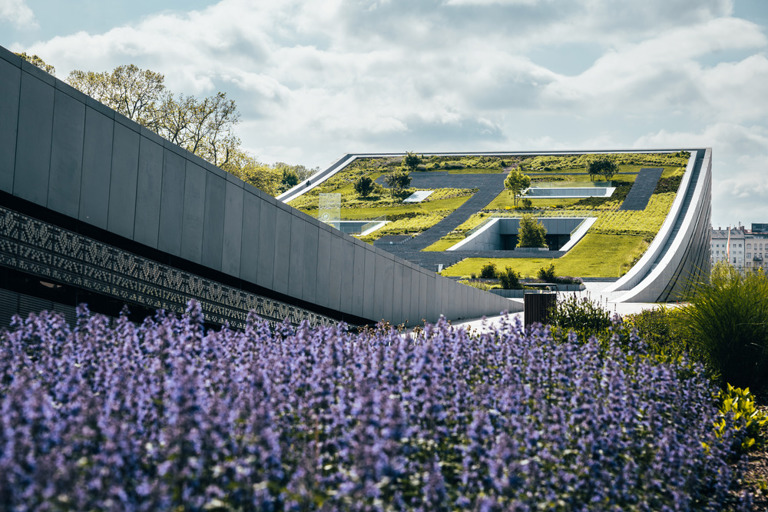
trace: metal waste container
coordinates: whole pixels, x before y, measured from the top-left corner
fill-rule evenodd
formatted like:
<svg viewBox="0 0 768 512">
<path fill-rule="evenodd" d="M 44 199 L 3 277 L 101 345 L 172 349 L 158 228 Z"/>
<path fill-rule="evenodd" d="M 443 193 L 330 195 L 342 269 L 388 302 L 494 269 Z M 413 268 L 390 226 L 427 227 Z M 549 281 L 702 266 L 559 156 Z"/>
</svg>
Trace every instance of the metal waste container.
<svg viewBox="0 0 768 512">
<path fill-rule="evenodd" d="M 524 321 L 525 325 L 529 325 L 533 323 L 540 323 L 545 324 L 550 323 L 557 303 L 557 293 L 553 291 L 526 291 L 524 295 Z"/>
</svg>

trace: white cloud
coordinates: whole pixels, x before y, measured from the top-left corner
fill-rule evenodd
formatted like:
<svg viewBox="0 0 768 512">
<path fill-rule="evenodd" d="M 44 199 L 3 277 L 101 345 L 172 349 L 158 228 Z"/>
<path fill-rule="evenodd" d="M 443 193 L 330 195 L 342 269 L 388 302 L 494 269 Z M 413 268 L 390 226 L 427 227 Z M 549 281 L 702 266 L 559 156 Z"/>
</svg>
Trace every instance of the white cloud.
<svg viewBox="0 0 768 512">
<path fill-rule="evenodd" d="M 533 6 L 538 3 L 542 3 L 547 0 L 447 0 L 445 5 L 464 6 L 506 5 L 511 6 L 516 6 L 520 5 L 527 6 Z"/>
<path fill-rule="evenodd" d="M 768 41 L 758 26 L 747 21 L 730 18 L 711 20 L 703 24 L 670 31 L 636 44 L 631 44 L 609 51 L 584 73 L 574 77 L 564 77 L 548 85 L 543 93 L 547 100 L 580 109 L 612 110 L 618 109 L 641 112 L 679 107 L 683 102 L 696 109 L 696 102 L 712 97 L 718 103 L 722 103 L 721 90 L 709 92 L 711 78 L 718 77 L 720 82 L 727 81 L 720 70 L 705 70 L 697 63 L 699 57 L 723 50 L 764 48 Z M 764 58 L 752 60 L 737 66 L 743 76 L 758 73 Z"/>
<path fill-rule="evenodd" d="M 715 226 L 735 225 L 737 221 L 748 222 L 759 222 L 760 218 L 768 219 L 768 130 L 764 125 L 744 125 L 728 123 L 717 123 L 693 132 L 669 132 L 664 130 L 638 138 L 633 145 L 637 148 L 660 147 L 711 147 L 713 160 L 713 208 L 712 221 Z"/>
<path fill-rule="evenodd" d="M 766 193 L 761 162 L 768 162 L 768 104 L 761 89 L 768 80 L 765 27 L 734 17 L 732 0 L 648 0 L 641 2 L 536 0 L 287 0 L 276 2 L 224 0 L 198 11 L 152 15 L 133 25 L 112 28 L 99 34 L 77 33 L 31 46 L 65 76 L 70 69 L 106 70 L 129 62 L 164 73 L 171 90 L 204 96 L 220 89 L 236 100 L 244 117 L 239 132 L 245 146 L 266 161 L 292 161 L 310 166 L 327 165 L 347 151 L 593 149 L 712 145 L 716 164 L 715 212 L 725 212 L 724 204 L 746 194 L 745 205 Z M 566 75 L 538 58 L 544 54 L 554 63 L 562 49 L 563 58 L 583 60 Z M 578 50 L 564 51 L 570 48 L 589 48 L 588 60 Z M 753 206 L 768 219 L 768 206 Z M 727 168 L 728 179 L 716 174 Z"/>
<path fill-rule="evenodd" d="M 32 9 L 27 5 L 25 0 L 0 0 L 0 21 L 6 20 L 12 23 L 18 28 L 22 29 L 27 28 L 34 28 L 38 26 Z"/>
</svg>

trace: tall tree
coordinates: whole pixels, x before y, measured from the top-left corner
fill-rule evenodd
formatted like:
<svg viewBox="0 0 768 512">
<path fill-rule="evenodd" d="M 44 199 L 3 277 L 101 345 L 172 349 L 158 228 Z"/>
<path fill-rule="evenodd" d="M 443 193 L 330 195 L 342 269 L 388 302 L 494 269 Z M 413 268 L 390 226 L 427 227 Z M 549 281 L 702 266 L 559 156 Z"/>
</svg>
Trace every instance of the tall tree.
<svg viewBox="0 0 768 512">
<path fill-rule="evenodd" d="M 521 195 L 523 191 L 527 189 L 530 185 L 531 181 L 530 177 L 526 175 L 518 169 L 515 169 L 510 172 L 504 182 L 506 188 L 513 192 L 514 204 L 517 205 L 518 199 Z"/>
<path fill-rule="evenodd" d="M 141 69 L 132 64 L 117 67 L 112 72 L 72 71 L 67 80 L 69 84 L 165 138 L 217 166 L 225 166 L 239 147 L 240 142 L 233 130 L 240 117 L 234 100 L 227 99 L 226 94 L 222 92 L 202 99 L 183 95 L 175 96 L 165 88 L 163 75 L 154 71 Z"/>
<path fill-rule="evenodd" d="M 390 188 L 392 196 L 397 196 L 401 194 L 410 186 L 411 180 L 410 173 L 405 170 L 399 169 L 394 171 L 385 177 L 385 181 Z"/>
<path fill-rule="evenodd" d="M 533 215 L 523 215 L 520 221 L 518 233 L 518 248 L 529 248 L 546 247 L 546 229 Z"/>
<path fill-rule="evenodd" d="M 154 131 L 158 132 L 160 111 L 166 94 L 163 75 L 150 70 L 143 70 L 132 64 L 117 67 L 111 72 L 100 72 L 72 70 L 66 79 L 69 84 L 87 95 L 106 105 L 132 120 Z"/>
<path fill-rule="evenodd" d="M 417 154 L 410 152 L 406 152 L 403 162 L 404 167 L 405 167 L 411 171 L 415 171 L 418 167 L 421 162 L 421 158 Z"/>
<path fill-rule="evenodd" d="M 605 180 L 609 180 L 617 173 L 619 169 L 616 162 L 606 157 L 589 162 L 587 170 L 592 180 L 594 180 L 597 175 L 603 176 Z"/>
</svg>

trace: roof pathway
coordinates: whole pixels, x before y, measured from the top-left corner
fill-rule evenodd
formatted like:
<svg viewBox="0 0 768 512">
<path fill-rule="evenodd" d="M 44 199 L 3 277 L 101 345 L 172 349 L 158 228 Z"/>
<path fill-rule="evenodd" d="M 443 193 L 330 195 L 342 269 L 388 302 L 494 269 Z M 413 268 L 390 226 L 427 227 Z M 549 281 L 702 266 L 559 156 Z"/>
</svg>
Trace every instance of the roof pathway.
<svg viewBox="0 0 768 512">
<path fill-rule="evenodd" d="M 399 244 L 386 247 L 385 249 L 399 256 L 403 254 L 422 250 L 447 235 L 471 216 L 484 208 L 504 190 L 504 183 L 507 173 L 459 174 L 453 174 L 443 171 L 431 171 L 422 173 L 417 172 L 411 173 L 411 187 L 428 189 L 443 188 L 477 188 L 478 190 L 461 206 L 439 222 L 424 232 Z M 383 177 L 379 177 L 376 181 L 383 185 Z M 411 258 L 405 257 L 414 262 Z"/>
</svg>

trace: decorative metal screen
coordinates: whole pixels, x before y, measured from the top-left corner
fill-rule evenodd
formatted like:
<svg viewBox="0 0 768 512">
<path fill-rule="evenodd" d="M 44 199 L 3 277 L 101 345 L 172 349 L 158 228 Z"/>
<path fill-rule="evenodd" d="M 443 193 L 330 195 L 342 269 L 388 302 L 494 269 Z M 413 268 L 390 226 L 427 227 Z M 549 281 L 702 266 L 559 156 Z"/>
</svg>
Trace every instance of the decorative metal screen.
<svg viewBox="0 0 768 512">
<path fill-rule="evenodd" d="M 190 298 L 200 302 L 207 321 L 222 324 L 227 323 L 236 328 L 244 328 L 249 311 L 253 310 L 261 317 L 272 322 L 281 322 L 285 319 L 295 325 L 305 320 L 314 325 L 336 323 L 333 319 L 299 307 L 252 293 L 166 265 L 0 206 L 0 265 L 29 274 L 153 309 L 183 312 Z"/>
</svg>

